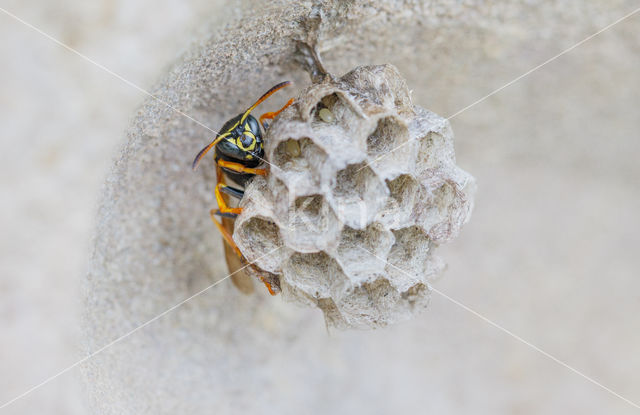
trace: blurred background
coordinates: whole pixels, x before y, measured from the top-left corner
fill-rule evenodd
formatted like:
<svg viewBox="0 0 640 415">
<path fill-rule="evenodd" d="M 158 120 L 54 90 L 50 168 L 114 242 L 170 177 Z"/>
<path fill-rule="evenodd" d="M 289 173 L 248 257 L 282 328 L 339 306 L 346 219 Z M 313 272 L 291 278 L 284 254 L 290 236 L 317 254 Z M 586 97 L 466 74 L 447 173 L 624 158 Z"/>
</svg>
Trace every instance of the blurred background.
<svg viewBox="0 0 640 415">
<path fill-rule="evenodd" d="M 118 151 L 130 119 L 145 97 L 141 93 L 0 11 L 0 108 L 0 156 L 1 238 L 0 285 L 0 399 L 3 403 L 76 361 L 78 357 L 79 282 L 86 268 L 101 186 Z M 205 19 L 221 2 L 212 1 L 147 1 L 133 2 L 104 0 L 92 1 L 65 0 L 58 2 L 1 1 L 0 6 L 143 88 L 151 88 L 172 62 L 185 50 Z M 82 396 L 77 372 L 59 378 L 19 405 L 1 411 L 7 413 L 30 413 L 75 414 L 86 413 L 81 404 Z"/>
<path fill-rule="evenodd" d="M 474 214 L 458 240 L 441 250 L 449 268 L 435 287 L 636 403 L 640 401 L 640 255 L 640 165 L 640 17 L 639 13 L 452 119 L 459 165 L 477 177 L 479 187 Z M 122 143 L 124 132 L 144 95 L 0 11 L 0 198 L 0 224 L 0 405 L 79 359 L 79 281 L 85 271 L 101 186 Z M 389 404 L 379 406 L 380 411 L 424 409 L 427 413 L 635 413 L 633 407 L 434 293 L 431 307 L 420 319 L 376 332 L 338 334 L 333 341 L 361 337 L 403 360 L 384 360 L 378 375 L 390 375 L 406 383 L 389 382 L 389 378 L 369 377 L 342 409 L 352 413 L 361 411 L 360 399 L 374 399 L 384 392 Z M 229 9 L 224 1 L 92 1 L 65 0 L 55 3 L 2 1 L 0 6 L 146 90 L 152 87 L 211 22 L 221 22 L 238 8 Z M 523 18 L 514 5 L 500 30 L 463 31 L 454 40 L 462 52 L 439 59 L 425 51 L 423 59 L 398 68 L 409 80 L 416 103 L 447 117 L 636 8 L 634 1 L 570 3 L 556 19 Z M 0 413 L 85 414 L 82 383 L 73 369 Z M 435 65 L 428 79 L 421 78 L 424 65 Z M 482 36 L 483 50 L 464 46 L 467 40 L 473 45 Z M 346 64 L 329 68 L 339 72 L 350 69 Z M 527 7 L 547 7 L 534 1 Z"/>
</svg>

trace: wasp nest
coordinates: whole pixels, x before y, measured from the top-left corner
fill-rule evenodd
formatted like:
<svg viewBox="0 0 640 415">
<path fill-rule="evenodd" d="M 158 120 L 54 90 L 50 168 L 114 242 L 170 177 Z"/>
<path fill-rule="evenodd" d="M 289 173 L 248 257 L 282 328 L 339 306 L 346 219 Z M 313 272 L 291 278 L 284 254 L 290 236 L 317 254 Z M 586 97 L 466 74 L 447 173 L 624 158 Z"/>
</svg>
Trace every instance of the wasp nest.
<svg viewBox="0 0 640 415">
<path fill-rule="evenodd" d="M 432 253 L 438 245 L 455 237 L 470 215 L 474 182 L 470 175 L 456 166 L 451 127 L 446 119 L 412 104 L 406 84 L 392 65 L 358 67 L 338 80 L 329 76 L 305 90 L 291 107 L 281 114 L 267 131 L 265 155 L 272 165 L 269 176 L 255 178 L 247 187 L 242 203 L 244 211 L 235 224 L 234 239 L 246 257 L 271 274 L 286 299 L 316 305 L 322 309 L 329 325 L 341 327 L 377 327 L 408 318 L 427 304 L 430 292 L 429 279 L 441 271 L 444 264 Z"/>
</svg>

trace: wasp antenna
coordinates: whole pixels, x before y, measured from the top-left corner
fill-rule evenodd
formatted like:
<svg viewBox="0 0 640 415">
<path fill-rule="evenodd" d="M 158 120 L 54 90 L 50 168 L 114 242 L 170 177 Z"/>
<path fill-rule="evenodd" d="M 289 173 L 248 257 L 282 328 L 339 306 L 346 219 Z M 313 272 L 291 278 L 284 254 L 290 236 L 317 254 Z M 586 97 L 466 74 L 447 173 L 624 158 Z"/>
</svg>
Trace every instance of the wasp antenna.
<svg viewBox="0 0 640 415">
<path fill-rule="evenodd" d="M 196 156 L 192 164 L 192 169 L 195 170 L 203 156 L 221 140 L 229 135 L 231 133 L 224 133 L 224 134 L 217 136 L 215 140 L 214 140 L 200 151 Z"/>
<path fill-rule="evenodd" d="M 280 89 L 281 89 L 292 84 L 292 81 L 284 81 L 274 86 L 261 96 L 243 115 L 241 119 L 240 123 L 244 122 L 247 117 L 251 112 L 255 108 L 267 99 L 274 93 Z"/>
<path fill-rule="evenodd" d="M 200 151 L 197 155 L 193 161 L 192 165 L 192 169 L 195 171 L 202 157 L 207 153 L 210 148 L 211 145 L 209 145 L 200 150 Z"/>
</svg>

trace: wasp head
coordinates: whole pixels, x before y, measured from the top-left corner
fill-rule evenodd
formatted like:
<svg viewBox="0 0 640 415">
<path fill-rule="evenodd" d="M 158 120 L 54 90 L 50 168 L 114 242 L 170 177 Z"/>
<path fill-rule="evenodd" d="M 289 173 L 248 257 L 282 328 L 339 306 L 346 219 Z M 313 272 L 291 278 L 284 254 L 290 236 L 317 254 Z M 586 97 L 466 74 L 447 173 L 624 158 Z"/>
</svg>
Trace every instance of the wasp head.
<svg viewBox="0 0 640 415">
<path fill-rule="evenodd" d="M 263 158 L 264 154 L 263 144 L 261 131 L 258 122 L 255 117 L 248 115 L 244 121 L 239 120 L 232 124 L 228 131 L 229 135 L 218 143 L 216 150 L 227 157 L 242 161 L 259 160 Z"/>
</svg>

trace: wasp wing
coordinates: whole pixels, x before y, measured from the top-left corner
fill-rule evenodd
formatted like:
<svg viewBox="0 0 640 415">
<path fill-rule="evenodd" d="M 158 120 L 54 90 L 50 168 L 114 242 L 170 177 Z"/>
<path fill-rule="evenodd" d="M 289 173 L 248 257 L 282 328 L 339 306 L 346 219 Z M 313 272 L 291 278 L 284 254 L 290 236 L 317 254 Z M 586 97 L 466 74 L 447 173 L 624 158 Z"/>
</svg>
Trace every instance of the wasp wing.
<svg viewBox="0 0 640 415">
<path fill-rule="evenodd" d="M 252 294 L 254 291 L 254 285 L 251 277 L 245 272 L 246 268 L 241 270 L 245 265 L 238 256 L 233 248 L 223 241 L 226 261 L 229 269 L 229 273 L 233 273 L 231 279 L 234 285 L 244 294 Z M 234 219 L 222 218 L 222 226 L 231 234 L 233 233 Z"/>
</svg>

